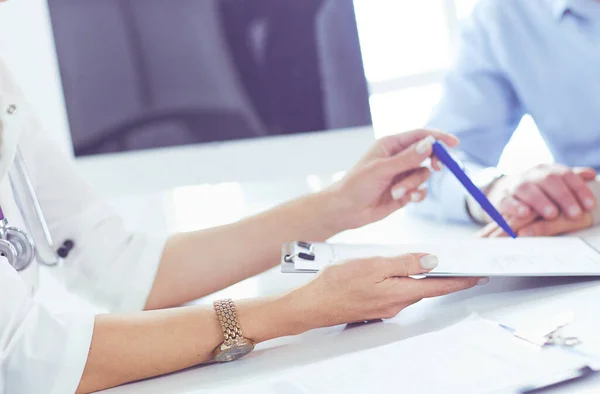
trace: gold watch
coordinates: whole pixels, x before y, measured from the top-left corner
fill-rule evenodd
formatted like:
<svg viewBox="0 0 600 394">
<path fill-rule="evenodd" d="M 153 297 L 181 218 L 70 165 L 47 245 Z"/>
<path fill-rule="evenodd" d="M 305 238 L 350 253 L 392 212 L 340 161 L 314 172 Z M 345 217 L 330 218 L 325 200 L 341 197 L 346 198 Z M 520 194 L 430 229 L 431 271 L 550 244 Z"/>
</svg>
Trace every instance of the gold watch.
<svg viewBox="0 0 600 394">
<path fill-rule="evenodd" d="M 224 342 L 217 347 L 213 352 L 213 359 L 217 362 L 230 362 L 242 358 L 253 350 L 256 343 L 249 339 L 243 337 L 242 330 L 240 326 L 234 303 L 231 299 L 213 301 L 213 305 L 223 331 L 224 337 Z"/>
</svg>

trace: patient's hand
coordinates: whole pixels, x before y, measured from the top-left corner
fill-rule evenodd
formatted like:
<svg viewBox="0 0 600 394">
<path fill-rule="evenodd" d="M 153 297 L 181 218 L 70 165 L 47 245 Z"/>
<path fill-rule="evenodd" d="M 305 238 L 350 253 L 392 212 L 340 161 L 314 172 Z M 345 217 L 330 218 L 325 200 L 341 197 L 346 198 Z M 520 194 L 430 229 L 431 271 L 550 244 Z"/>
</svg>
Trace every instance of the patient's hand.
<svg viewBox="0 0 600 394">
<path fill-rule="evenodd" d="M 518 236 L 525 237 L 532 237 L 551 236 L 575 232 L 591 227 L 593 223 L 592 213 L 586 212 L 576 218 L 570 218 L 563 214 L 553 219 L 545 219 L 538 216 L 534 216 L 527 218 L 509 218 L 507 221 L 511 228 L 516 232 Z M 495 223 L 490 223 L 476 234 L 481 237 L 505 237 L 508 235 Z"/>
<path fill-rule="evenodd" d="M 497 207 L 502 215 L 526 219 L 532 215 L 536 215 L 544 218 L 549 221 L 559 218 L 561 214 L 569 217 L 576 221 L 584 214 L 593 210 L 596 206 L 596 198 L 586 183 L 595 179 L 597 173 L 591 168 L 572 168 L 559 164 L 541 164 L 522 173 L 503 177 L 495 183 L 486 193 L 491 202 Z"/>
</svg>

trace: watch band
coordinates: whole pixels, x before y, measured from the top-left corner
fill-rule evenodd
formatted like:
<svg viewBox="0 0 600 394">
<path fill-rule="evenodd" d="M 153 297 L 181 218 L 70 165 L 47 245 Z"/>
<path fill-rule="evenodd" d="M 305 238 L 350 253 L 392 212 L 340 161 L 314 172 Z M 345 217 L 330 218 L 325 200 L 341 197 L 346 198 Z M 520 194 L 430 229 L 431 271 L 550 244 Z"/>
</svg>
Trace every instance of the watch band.
<svg viewBox="0 0 600 394">
<path fill-rule="evenodd" d="M 229 343 L 239 338 L 243 338 L 243 334 L 239 322 L 234 303 L 231 299 L 214 301 L 213 305 L 221 326 L 224 335 L 225 343 Z"/>
</svg>

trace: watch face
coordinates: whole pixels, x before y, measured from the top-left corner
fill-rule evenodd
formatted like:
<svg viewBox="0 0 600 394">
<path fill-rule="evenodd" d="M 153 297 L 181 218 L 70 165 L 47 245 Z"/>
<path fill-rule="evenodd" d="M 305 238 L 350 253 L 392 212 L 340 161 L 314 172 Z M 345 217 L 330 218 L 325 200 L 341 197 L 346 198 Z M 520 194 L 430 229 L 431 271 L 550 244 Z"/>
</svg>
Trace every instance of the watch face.
<svg viewBox="0 0 600 394">
<path fill-rule="evenodd" d="M 233 343 L 224 344 L 219 347 L 216 352 L 215 357 L 215 361 L 220 362 L 227 362 L 236 360 L 243 357 L 249 353 L 254 349 L 254 344 L 250 341 L 241 339 Z"/>
</svg>

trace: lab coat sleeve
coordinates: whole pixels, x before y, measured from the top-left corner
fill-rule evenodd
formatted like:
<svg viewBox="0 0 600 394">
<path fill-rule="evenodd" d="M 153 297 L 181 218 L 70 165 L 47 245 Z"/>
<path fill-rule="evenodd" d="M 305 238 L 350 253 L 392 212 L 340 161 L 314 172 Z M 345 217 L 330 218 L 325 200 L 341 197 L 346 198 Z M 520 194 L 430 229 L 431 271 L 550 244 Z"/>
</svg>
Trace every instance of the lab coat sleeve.
<svg viewBox="0 0 600 394">
<path fill-rule="evenodd" d="M 32 299 L 23 282 L 4 257 L 0 257 L 0 332 L 0 394 L 7 394 L 68 394 L 76 391 L 86 363 L 94 327 L 94 314 L 53 315 Z"/>
<path fill-rule="evenodd" d="M 502 8 L 499 2 L 480 2 L 462 27 L 455 62 L 444 79 L 442 97 L 428 123 L 428 127 L 443 130 L 454 134 L 460 138 L 460 144 L 455 153 L 469 173 L 473 174 L 485 167 L 496 167 L 502 153 L 524 114 L 524 109 L 502 65 L 502 35 L 497 33 L 502 26 Z M 425 201 L 412 209 L 418 213 L 439 220 L 470 221 L 466 208 L 464 189 L 451 173 L 447 170 L 433 174 L 428 184 L 429 193 Z"/>
<path fill-rule="evenodd" d="M 60 245 L 66 240 L 74 240 L 75 246 L 59 269 L 61 278 L 68 290 L 79 294 L 110 311 L 126 312 L 143 309 L 155 278 L 167 237 L 163 234 L 153 235 L 129 231 L 118 214 L 92 189 L 79 172 L 73 159 L 59 148 L 32 120 L 32 124 L 23 135 L 20 147 L 28 167 L 42 208 L 55 244 Z"/>
</svg>

